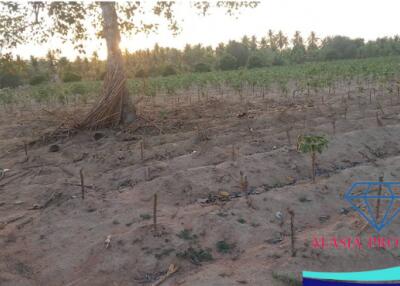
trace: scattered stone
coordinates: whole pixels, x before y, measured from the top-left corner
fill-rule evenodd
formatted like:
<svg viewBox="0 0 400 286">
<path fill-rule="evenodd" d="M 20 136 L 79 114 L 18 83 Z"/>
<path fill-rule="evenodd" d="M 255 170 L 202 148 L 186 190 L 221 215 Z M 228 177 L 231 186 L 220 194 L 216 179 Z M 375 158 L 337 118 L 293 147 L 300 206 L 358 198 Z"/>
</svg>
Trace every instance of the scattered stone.
<svg viewBox="0 0 400 286">
<path fill-rule="evenodd" d="M 271 244 L 277 244 L 283 241 L 284 240 L 280 237 L 274 237 L 276 238 L 272 238 L 265 240 L 266 243 Z"/>
<path fill-rule="evenodd" d="M 233 192 L 231 195 L 232 198 L 238 198 L 243 196 L 243 193 L 241 192 Z"/>
<path fill-rule="evenodd" d="M 349 213 L 350 212 L 349 209 L 345 208 L 341 208 L 339 211 L 340 214 L 344 214 L 345 215 Z"/>
<path fill-rule="evenodd" d="M 280 211 L 279 211 L 275 213 L 275 217 L 279 220 L 283 220 L 283 213 Z"/>
<path fill-rule="evenodd" d="M 55 144 L 51 145 L 50 144 L 49 151 L 50 152 L 58 152 L 60 149 L 59 145 Z"/>
<path fill-rule="evenodd" d="M 105 242 L 103 243 L 105 243 L 105 247 L 106 249 L 110 247 L 111 241 L 111 235 L 108 235 L 106 238 Z"/>
<path fill-rule="evenodd" d="M 229 277 L 233 275 L 232 271 L 231 273 L 227 273 L 223 272 L 224 273 L 220 273 L 219 276 L 225 278 L 225 277 Z"/>
<path fill-rule="evenodd" d="M 204 204 L 208 202 L 208 199 L 206 198 L 201 198 L 197 199 L 197 202 L 201 204 Z"/>
<path fill-rule="evenodd" d="M 34 204 L 30 210 L 35 210 L 40 209 L 40 205 L 38 204 Z"/>
<path fill-rule="evenodd" d="M 320 223 L 323 223 L 329 220 L 330 218 L 330 216 L 328 215 L 322 215 L 324 216 L 320 216 L 319 219 Z"/>
<path fill-rule="evenodd" d="M 4 177 L 6 173 L 10 171 L 10 169 L 0 169 L 0 179 Z"/>
<path fill-rule="evenodd" d="M 24 204 L 24 201 L 15 201 L 14 204 L 16 205 L 20 205 Z"/>
<path fill-rule="evenodd" d="M 229 200 L 230 196 L 229 192 L 224 191 L 220 191 L 219 194 L 219 199 L 222 200 Z"/>
<path fill-rule="evenodd" d="M 73 161 L 74 163 L 79 162 L 83 160 L 89 156 L 89 155 L 90 154 L 85 152 L 80 155 L 81 156 L 74 157 Z"/>
<path fill-rule="evenodd" d="M 259 193 L 256 188 L 252 187 L 251 186 L 247 192 L 248 195 L 252 195 L 259 194 Z"/>
<path fill-rule="evenodd" d="M 311 202 L 312 200 L 307 198 L 306 196 L 301 196 L 300 198 L 299 196 L 299 201 L 303 203 L 307 202 Z"/>
<path fill-rule="evenodd" d="M 289 182 L 289 184 L 295 184 L 296 183 L 296 179 L 290 176 L 287 176 L 287 178 Z"/>
<path fill-rule="evenodd" d="M 241 118 L 247 115 L 247 113 L 246 112 L 242 112 L 236 115 L 238 116 L 236 117 Z"/>
<path fill-rule="evenodd" d="M 207 198 L 199 199 L 198 198 L 197 202 L 205 204 L 203 203 L 211 203 L 215 202 L 218 198 L 218 197 L 210 193 Z"/>
</svg>

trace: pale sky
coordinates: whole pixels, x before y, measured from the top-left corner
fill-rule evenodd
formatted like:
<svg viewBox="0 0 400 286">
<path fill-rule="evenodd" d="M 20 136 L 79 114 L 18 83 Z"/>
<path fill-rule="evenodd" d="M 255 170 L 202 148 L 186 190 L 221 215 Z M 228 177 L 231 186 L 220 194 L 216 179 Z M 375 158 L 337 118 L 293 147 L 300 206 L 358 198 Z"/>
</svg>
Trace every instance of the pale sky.
<svg viewBox="0 0 400 286">
<path fill-rule="evenodd" d="M 149 35 L 140 34 L 127 39 L 122 40 L 121 47 L 126 48 L 130 51 L 153 47 L 155 43 L 164 46 L 183 48 L 186 43 L 193 44 L 211 45 L 215 47 L 218 43 L 238 39 L 245 35 L 256 35 L 259 39 L 267 34 L 268 29 L 276 31 L 281 30 L 291 37 L 298 29 L 306 39 L 311 30 L 316 32 L 318 37 L 337 35 L 345 35 L 353 38 L 360 37 L 370 40 L 375 38 L 400 34 L 399 23 L 400 0 L 262 0 L 257 8 L 243 11 L 237 18 L 226 15 L 224 11 L 215 8 L 210 11 L 211 15 L 206 16 L 198 15 L 194 8 L 186 1 L 177 1 L 176 16 L 180 23 L 182 30 L 178 36 L 173 36 L 167 28 L 160 27 L 157 33 L 153 33 Z M 66 45 L 61 46 L 54 40 L 46 45 L 24 45 L 13 51 L 26 57 L 32 54 L 39 56 L 44 56 L 49 48 L 61 48 L 65 56 L 72 57 L 76 55 L 71 46 Z M 91 42 L 87 46 L 89 56 L 96 49 L 101 57 L 105 58 L 105 46 L 98 42 Z"/>
</svg>

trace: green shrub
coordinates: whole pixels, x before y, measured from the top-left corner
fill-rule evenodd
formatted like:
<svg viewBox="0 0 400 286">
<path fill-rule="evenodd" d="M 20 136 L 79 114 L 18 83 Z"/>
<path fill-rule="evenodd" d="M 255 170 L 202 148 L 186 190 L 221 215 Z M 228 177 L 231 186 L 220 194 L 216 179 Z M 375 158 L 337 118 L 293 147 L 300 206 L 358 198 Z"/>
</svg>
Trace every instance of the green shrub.
<svg viewBox="0 0 400 286">
<path fill-rule="evenodd" d="M 83 83 L 75 83 L 71 85 L 70 88 L 71 93 L 75 95 L 78 94 L 82 95 L 87 93 L 88 91 L 88 87 Z"/>
<path fill-rule="evenodd" d="M 149 214 L 141 214 L 140 217 L 142 220 L 149 220 L 153 217 Z"/>
<path fill-rule="evenodd" d="M 237 221 L 242 224 L 245 224 L 246 222 L 246 220 L 242 218 L 239 218 Z"/>
<path fill-rule="evenodd" d="M 135 77 L 138 78 L 143 78 L 147 77 L 147 74 L 144 69 L 140 68 L 142 69 L 137 70 L 135 73 Z"/>
<path fill-rule="evenodd" d="M 226 54 L 222 56 L 219 61 L 219 68 L 222 70 L 232 70 L 237 69 L 238 65 L 237 63 L 237 59 L 233 56 L 229 54 Z"/>
<path fill-rule="evenodd" d="M 290 276 L 287 274 L 281 274 L 274 272 L 272 272 L 272 277 L 276 280 L 280 282 L 285 285 L 292 286 L 299 286 L 303 285 L 300 279 Z"/>
<path fill-rule="evenodd" d="M 228 243 L 224 240 L 220 241 L 219 240 L 216 244 L 217 251 L 220 253 L 226 254 L 231 252 L 235 247 L 235 244 L 230 244 Z"/>
<path fill-rule="evenodd" d="M 180 238 L 184 240 L 192 240 L 197 239 L 197 235 L 196 234 L 192 234 L 192 230 L 186 229 L 182 230 L 179 234 L 176 235 Z"/>
<path fill-rule="evenodd" d="M 194 67 L 194 72 L 210 72 L 211 70 L 211 69 L 210 65 L 209 65 L 205 63 L 197 63 Z"/>
<path fill-rule="evenodd" d="M 53 90 L 48 86 L 40 86 L 37 88 L 32 90 L 32 97 L 35 101 L 40 102 L 45 102 L 49 100 L 53 93 Z"/>
<path fill-rule="evenodd" d="M 285 64 L 285 62 L 282 56 L 278 55 L 275 55 L 272 62 L 272 65 L 275 65 L 280 66 Z"/>
<path fill-rule="evenodd" d="M 195 249 L 191 247 L 188 248 L 188 249 L 183 252 L 176 253 L 177 257 L 181 258 L 186 259 L 197 265 L 201 263 L 201 262 L 212 261 L 213 257 L 210 249 L 204 249 L 198 248 L 200 249 Z"/>
<path fill-rule="evenodd" d="M 0 90 L 0 103 L 4 105 L 6 104 L 10 104 L 10 103 L 14 102 L 15 98 L 14 99 L 14 94 L 11 89 L 7 88 L 5 88 Z"/>
<path fill-rule="evenodd" d="M 82 78 L 81 77 L 79 74 L 71 72 L 66 72 L 63 76 L 62 80 L 64 81 L 62 82 L 74 82 L 81 81 Z"/>
<path fill-rule="evenodd" d="M 4 73 L 6 74 L 0 75 L 0 88 L 4 88 L 8 87 L 10 88 L 14 88 L 23 84 L 21 76 L 17 75 L 18 74 Z"/>
<path fill-rule="evenodd" d="M 177 73 L 177 72 L 174 66 L 170 65 L 166 65 L 168 66 L 165 66 L 162 72 L 162 76 L 166 77 L 167 76 L 176 75 Z"/>
<path fill-rule="evenodd" d="M 39 75 L 35 75 L 30 79 L 29 84 L 32 85 L 38 85 L 42 83 L 47 82 L 49 80 L 48 75 L 44 74 L 37 74 Z"/>
<path fill-rule="evenodd" d="M 103 71 L 105 72 L 102 72 L 98 78 L 98 80 L 103 81 L 105 79 L 107 72 Z"/>
<path fill-rule="evenodd" d="M 247 68 L 251 69 L 254 68 L 260 68 L 265 66 L 265 64 L 262 58 L 258 55 L 253 55 L 249 57 L 247 65 Z"/>
</svg>

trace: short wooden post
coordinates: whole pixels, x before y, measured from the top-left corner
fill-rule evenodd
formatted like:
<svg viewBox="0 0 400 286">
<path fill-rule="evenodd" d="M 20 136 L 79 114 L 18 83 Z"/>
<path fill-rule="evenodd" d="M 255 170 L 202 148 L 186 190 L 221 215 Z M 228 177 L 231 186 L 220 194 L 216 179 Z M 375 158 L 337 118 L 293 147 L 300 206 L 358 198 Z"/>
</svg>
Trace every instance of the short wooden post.
<svg viewBox="0 0 400 286">
<path fill-rule="evenodd" d="M 144 144 L 143 139 L 140 143 L 140 147 L 141 161 L 145 160 L 144 159 Z"/>
<path fill-rule="evenodd" d="M 84 179 L 83 168 L 81 168 L 80 171 L 81 188 L 81 197 L 83 201 L 85 197 L 85 190 Z"/>
<path fill-rule="evenodd" d="M 294 220 L 294 215 L 295 217 L 294 211 L 289 208 L 287 210 L 290 216 L 290 227 L 291 245 L 291 256 L 294 257 L 296 256 L 295 243 L 295 237 Z"/>
<path fill-rule="evenodd" d="M 155 195 L 154 193 L 153 209 L 153 224 L 154 230 L 156 233 L 157 229 L 157 192 Z"/>
<path fill-rule="evenodd" d="M 382 193 L 382 188 L 383 178 L 385 177 L 381 176 L 379 178 L 378 198 L 377 200 L 376 211 L 376 222 L 379 223 L 378 220 L 379 222 L 380 214 L 380 203 L 381 201 L 380 197 Z"/>
</svg>

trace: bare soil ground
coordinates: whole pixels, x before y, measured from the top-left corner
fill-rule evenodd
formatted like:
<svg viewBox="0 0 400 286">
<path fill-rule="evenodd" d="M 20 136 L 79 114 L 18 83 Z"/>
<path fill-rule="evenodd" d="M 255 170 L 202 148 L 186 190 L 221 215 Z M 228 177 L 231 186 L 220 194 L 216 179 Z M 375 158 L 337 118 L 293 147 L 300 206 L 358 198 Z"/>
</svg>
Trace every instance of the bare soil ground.
<svg viewBox="0 0 400 286">
<path fill-rule="evenodd" d="M 303 270 L 324 271 L 358 271 L 399 265 L 399 249 L 318 250 L 311 247 L 312 237 L 316 235 L 348 237 L 360 235 L 366 237 L 376 234 L 342 197 L 353 181 L 376 180 L 383 172 L 386 181 L 398 181 L 400 176 L 400 131 L 399 104 L 381 99 L 384 113 L 366 98 L 361 103 L 354 97 L 349 100 L 346 119 L 343 112 L 340 95 L 331 96 L 322 103 L 319 97 L 314 99 L 314 104 L 301 104 L 300 100 L 293 106 L 257 97 L 247 97 L 248 102 L 209 97 L 208 101 L 168 106 L 141 106 L 142 116 L 156 124 L 134 125 L 116 130 L 82 131 L 73 136 L 46 143 L 39 141 L 28 145 L 28 159 L 22 144 L 57 126 L 50 114 L 18 110 L 2 112 L 0 122 L 0 168 L 10 169 L 0 180 L 0 285 L 153 285 L 163 276 L 171 264 L 178 266 L 178 270 L 160 285 L 298 285 Z M 329 148 L 318 157 L 317 180 L 315 184 L 310 183 L 310 158 L 296 151 L 296 136 L 307 133 L 326 134 L 329 140 Z M 296 257 L 291 257 L 288 207 L 295 211 Z M 382 232 L 382 236 L 400 236 L 398 219 Z M 153 197 L 156 192 L 158 196 L 157 231 L 153 229 Z M 85 200 L 81 199 L 79 171 L 82 167 L 86 188 Z M 248 195 L 243 194 L 240 182 L 240 171 L 248 178 Z M 333 111 L 337 120 L 334 135 L 331 115 Z M 293 125 L 288 142 L 286 125 Z M 106 249 L 105 240 L 110 234 L 110 246 Z M 141 141 L 144 148 L 141 160 Z"/>
</svg>

